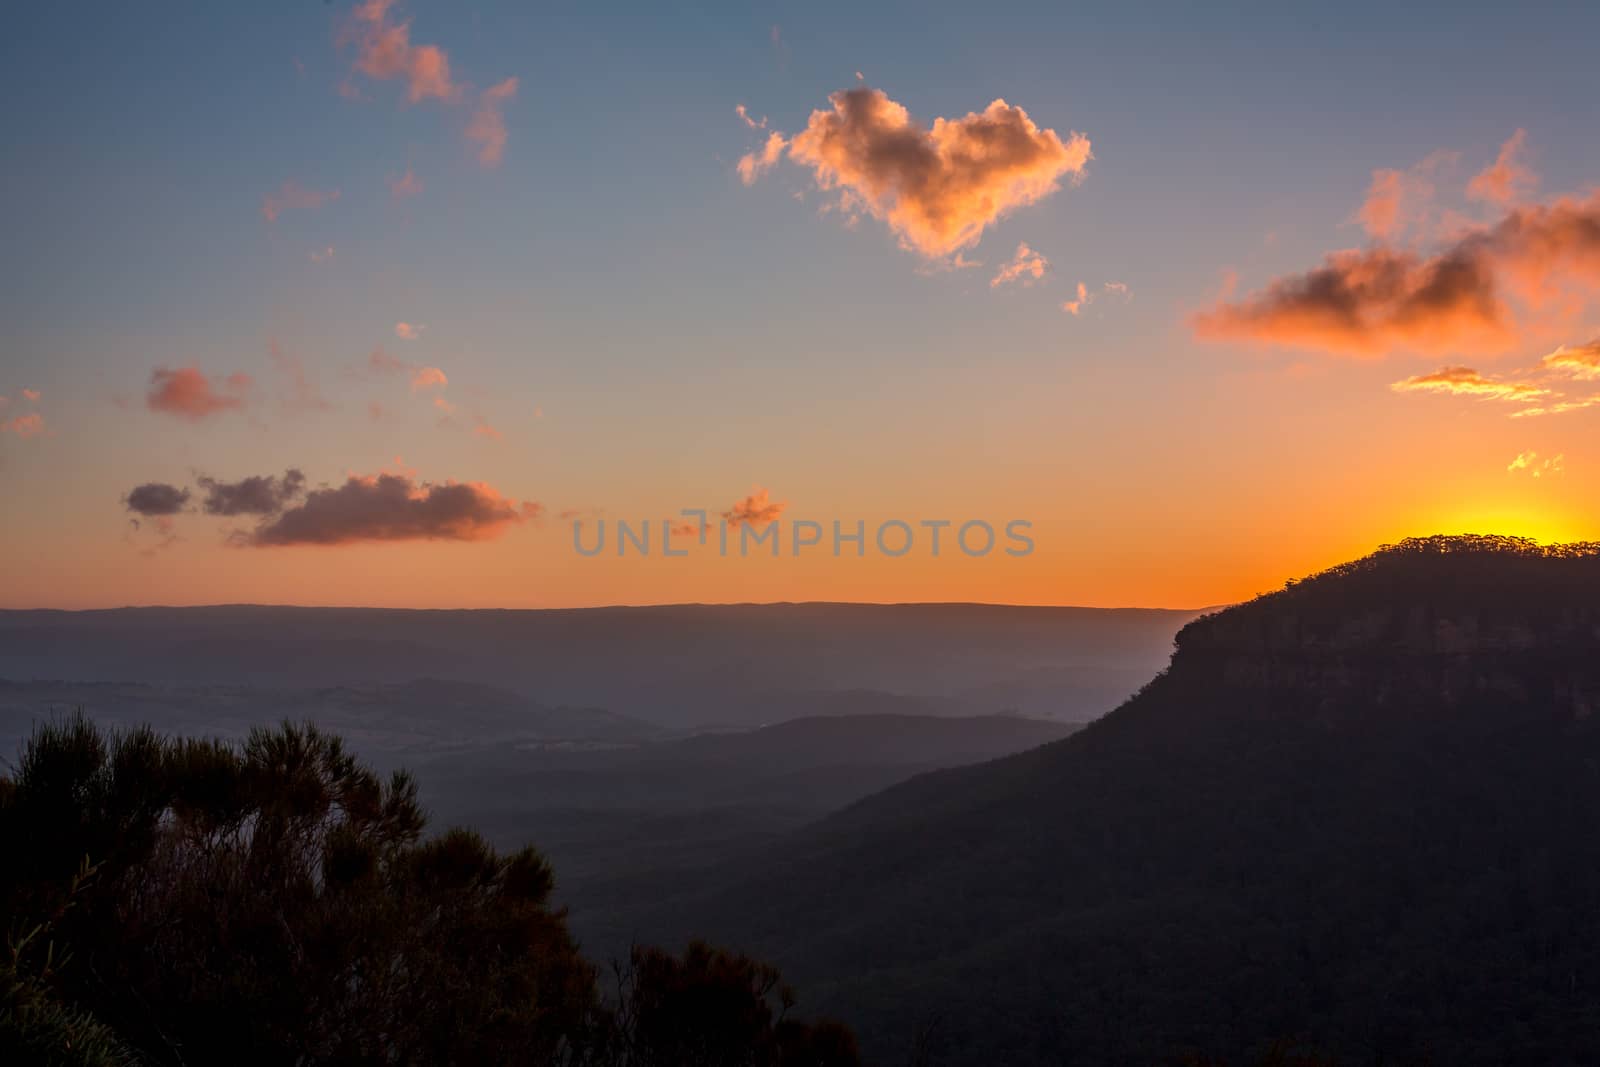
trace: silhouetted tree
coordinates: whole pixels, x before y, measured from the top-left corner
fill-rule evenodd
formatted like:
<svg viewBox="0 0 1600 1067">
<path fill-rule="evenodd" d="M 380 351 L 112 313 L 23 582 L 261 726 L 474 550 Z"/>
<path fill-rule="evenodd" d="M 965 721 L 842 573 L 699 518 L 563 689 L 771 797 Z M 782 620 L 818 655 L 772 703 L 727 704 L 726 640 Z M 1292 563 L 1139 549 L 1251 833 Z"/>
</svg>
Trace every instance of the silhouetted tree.
<svg viewBox="0 0 1600 1067">
<path fill-rule="evenodd" d="M 718 1063 L 799 1067 L 854 1063 L 852 1037 L 841 1026 L 795 1024 L 769 1011 L 777 972 L 752 961 L 695 945 L 682 960 L 653 949 L 637 953 L 626 999 L 615 1010 L 601 1001 L 595 968 L 582 958 L 551 898 L 553 872 L 533 848 L 502 855 L 471 830 L 455 829 L 427 840 L 413 781 L 402 771 L 383 781 L 353 758 L 340 740 L 308 725 L 255 730 L 242 745 L 163 738 L 146 729 L 107 737 L 80 715 L 36 730 L 10 779 L 0 779 L 0 915 L 7 926 L 9 954 L 0 973 L 0 1061 L 84 1064 L 148 1063 L 639 1064 Z M 704 1047 L 720 1058 L 701 1060 L 688 1050 Z"/>
</svg>

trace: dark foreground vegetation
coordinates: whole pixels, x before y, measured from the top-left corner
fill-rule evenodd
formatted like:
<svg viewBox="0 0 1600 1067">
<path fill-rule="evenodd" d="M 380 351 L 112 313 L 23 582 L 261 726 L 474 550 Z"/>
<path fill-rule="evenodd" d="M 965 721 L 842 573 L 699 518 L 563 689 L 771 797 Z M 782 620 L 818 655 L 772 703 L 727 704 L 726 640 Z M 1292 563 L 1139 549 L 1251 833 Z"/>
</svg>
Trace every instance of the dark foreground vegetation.
<svg viewBox="0 0 1600 1067">
<path fill-rule="evenodd" d="M 553 871 L 531 847 L 503 855 L 467 829 L 426 837 L 414 785 L 404 772 L 382 780 L 346 753 L 340 740 L 307 726 L 255 731 L 243 745 L 165 738 L 145 729 L 108 737 L 81 717 L 38 729 L 0 790 L 0 914 L 7 939 L 0 957 L 0 1064 L 520 1064 L 829 1067 L 857 1063 L 854 1038 L 843 1025 L 791 1019 L 792 996 L 773 967 L 695 942 L 681 955 L 643 947 L 603 971 L 582 957 L 551 897 Z"/>
</svg>

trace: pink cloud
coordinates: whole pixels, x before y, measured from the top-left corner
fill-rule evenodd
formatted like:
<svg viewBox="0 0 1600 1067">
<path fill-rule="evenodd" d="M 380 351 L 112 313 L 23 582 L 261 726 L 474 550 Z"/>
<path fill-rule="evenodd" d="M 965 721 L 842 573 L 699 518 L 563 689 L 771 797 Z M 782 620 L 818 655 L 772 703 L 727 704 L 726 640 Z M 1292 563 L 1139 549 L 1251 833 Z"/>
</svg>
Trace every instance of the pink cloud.
<svg viewBox="0 0 1600 1067">
<path fill-rule="evenodd" d="M 1355 217 L 1370 235 L 1381 240 L 1393 240 L 1425 218 L 1435 193 L 1435 177 L 1441 170 L 1455 163 L 1458 158 L 1456 153 L 1442 150 L 1431 153 L 1414 166 L 1406 170 L 1390 169 L 1374 169 L 1367 194 Z"/>
<path fill-rule="evenodd" d="M 42 398 L 42 393 L 36 390 L 25 388 L 21 391 L 21 395 L 28 401 L 33 404 L 37 404 Z"/>
<path fill-rule="evenodd" d="M 1467 187 L 1467 195 L 1471 198 L 1507 205 L 1515 202 L 1538 184 L 1538 176 L 1522 162 L 1526 139 L 1526 131 L 1519 128 L 1501 147 L 1494 163 L 1471 179 Z"/>
<path fill-rule="evenodd" d="M 851 217 L 861 210 L 883 221 L 904 247 L 929 258 L 943 258 L 976 244 L 987 227 L 1016 209 L 1036 202 L 1056 192 L 1062 178 L 1080 179 L 1092 155 L 1089 138 L 1074 131 L 1064 142 L 1053 129 L 1040 129 L 1023 109 L 995 99 L 984 111 L 953 119 L 937 118 L 927 129 L 912 119 L 907 109 L 879 90 L 862 86 L 830 95 L 831 109 L 813 111 L 805 129 L 794 135 L 786 151 L 792 161 L 811 170 L 818 187 L 839 192 L 838 208 Z M 774 142 L 769 138 L 767 147 L 746 169 L 757 174 Z"/>
<path fill-rule="evenodd" d="M 424 186 L 422 180 L 415 175 L 413 170 L 408 166 L 406 172 L 399 179 L 391 178 L 387 181 L 393 200 L 400 200 L 419 195 L 423 192 Z"/>
<path fill-rule="evenodd" d="M 419 340 L 427 327 L 423 325 L 398 322 L 394 328 L 395 336 L 403 340 L 412 341 Z"/>
<path fill-rule="evenodd" d="M 174 369 L 159 367 L 153 371 L 146 398 L 149 410 L 197 420 L 222 412 L 243 407 L 253 381 L 249 376 L 241 373 L 231 375 L 222 382 L 220 390 L 203 372 L 192 366 Z"/>
<path fill-rule="evenodd" d="M 393 22 L 388 16 L 395 0 L 366 0 L 355 9 L 352 20 L 344 35 L 345 40 L 354 42 L 357 49 L 355 68 L 370 78 L 381 81 L 401 80 L 405 83 L 408 102 L 415 103 L 427 99 L 454 100 L 462 90 L 452 81 L 447 53 L 436 45 L 414 45 L 409 41 L 410 21 Z"/>
<path fill-rule="evenodd" d="M 319 411 L 330 410 L 333 406 L 322 394 L 315 380 L 307 370 L 302 359 L 296 355 L 284 352 L 275 338 L 269 340 L 269 357 L 288 385 L 287 395 L 283 397 L 283 406 L 290 411 Z"/>
<path fill-rule="evenodd" d="M 368 365 L 372 370 L 387 374 L 410 370 L 412 366 L 388 354 L 380 347 L 373 350 L 368 359 Z"/>
<path fill-rule="evenodd" d="M 261 213 L 268 222 L 275 222 L 286 210 L 311 210 L 337 199 L 340 194 L 338 189 L 324 191 L 303 187 L 292 178 L 284 182 L 277 191 L 263 197 Z"/>
<path fill-rule="evenodd" d="M 0 421 L 0 433 L 10 432 L 21 438 L 28 438 L 40 435 L 45 431 L 45 418 L 37 412 L 26 413 L 8 420 Z"/>
<path fill-rule="evenodd" d="M 519 81 L 514 75 L 483 91 L 466 131 L 466 138 L 478 145 L 477 159 L 485 167 L 497 166 L 501 162 L 507 139 L 507 131 L 502 110 L 504 103 L 516 97 Z"/>
</svg>

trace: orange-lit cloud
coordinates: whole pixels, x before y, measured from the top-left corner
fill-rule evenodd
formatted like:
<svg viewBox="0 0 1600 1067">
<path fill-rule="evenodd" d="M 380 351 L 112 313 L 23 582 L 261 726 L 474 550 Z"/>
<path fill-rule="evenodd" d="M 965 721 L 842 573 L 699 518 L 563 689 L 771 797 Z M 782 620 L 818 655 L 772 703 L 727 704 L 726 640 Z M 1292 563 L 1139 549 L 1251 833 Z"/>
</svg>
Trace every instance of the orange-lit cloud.
<svg viewBox="0 0 1600 1067">
<path fill-rule="evenodd" d="M 1564 471 L 1564 453 L 1540 460 L 1538 452 L 1530 450 L 1519 454 L 1507 466 L 1506 470 L 1511 473 L 1526 472 L 1536 479 L 1547 476 L 1552 477 L 1561 475 Z"/>
<path fill-rule="evenodd" d="M 1526 139 L 1526 130 L 1518 129 L 1501 147 L 1494 163 L 1471 179 L 1466 190 L 1468 197 L 1500 204 L 1512 204 L 1537 185 L 1539 177 L 1522 162 Z"/>
<path fill-rule="evenodd" d="M 29 438 L 43 434 L 46 428 L 44 416 L 36 412 L 30 412 L 0 422 L 0 433 L 11 433 L 22 438 Z"/>
<path fill-rule="evenodd" d="M 382 81 L 399 79 L 405 82 L 407 99 L 413 103 L 428 99 L 453 100 L 460 94 L 460 88 L 452 81 L 447 53 L 436 45 L 412 45 L 409 35 L 410 21 L 395 22 L 388 17 L 395 0 L 365 0 L 355 10 L 343 37 L 357 46 L 356 69 L 372 79 Z"/>
<path fill-rule="evenodd" d="M 1426 374 L 1413 376 L 1391 384 L 1390 389 L 1399 392 L 1431 392 L 1472 397 L 1485 400 L 1528 402 L 1550 395 L 1550 391 L 1532 382 L 1486 377 L 1474 369 L 1462 366 L 1451 366 Z"/>
<path fill-rule="evenodd" d="M 448 383 L 448 378 L 442 370 L 436 367 L 426 366 L 419 366 L 412 371 L 410 379 L 410 387 L 413 393 L 434 387 L 445 387 Z"/>
<path fill-rule="evenodd" d="M 1042 278 L 1048 269 L 1049 263 L 1047 258 L 1031 249 L 1027 242 L 1021 242 L 1011 260 L 1001 266 L 1000 271 L 991 279 L 990 287 L 995 288 L 1012 281 L 1019 281 L 1025 286 L 1030 285 Z"/>
<path fill-rule="evenodd" d="M 768 489 L 756 487 L 752 494 L 734 504 L 730 510 L 722 513 L 722 517 L 729 526 L 738 526 L 747 524 L 758 525 L 770 522 L 778 517 L 787 506 L 787 502 L 771 500 Z"/>
<path fill-rule="evenodd" d="M 21 391 L 21 395 L 28 401 L 33 404 L 37 404 L 42 398 L 42 393 L 36 390 L 25 388 Z"/>
<path fill-rule="evenodd" d="M 774 167 L 781 157 L 788 143 L 781 133 L 774 131 L 769 134 L 760 151 L 744 154 L 737 162 L 736 169 L 739 176 L 746 186 L 752 184 L 762 175 Z"/>
<path fill-rule="evenodd" d="M 408 475 L 384 473 L 367 476 L 351 476 L 338 488 L 322 488 L 311 491 L 303 502 L 235 539 L 236 543 L 260 547 L 303 545 L 343 545 L 356 543 L 425 540 L 477 541 L 493 539 L 538 510 L 519 506 L 486 483 L 448 481 L 442 484 L 418 482 Z"/>
<path fill-rule="evenodd" d="M 1091 299 L 1085 283 L 1079 281 L 1076 287 L 1076 298 L 1063 302 L 1062 309 L 1075 316 L 1079 315 L 1083 308 L 1087 306 Z"/>
<path fill-rule="evenodd" d="M 340 194 L 338 189 L 324 191 L 305 187 L 290 178 L 284 182 L 278 190 L 263 197 L 261 208 L 262 215 L 269 222 L 275 222 L 286 210 L 309 210 L 318 208 L 338 198 Z"/>
<path fill-rule="evenodd" d="M 394 327 L 394 334 L 401 339 L 411 341 L 419 340 L 426 328 L 424 325 L 399 322 Z"/>
<path fill-rule="evenodd" d="M 1512 418 L 1535 417 L 1562 414 L 1589 408 L 1600 404 L 1600 392 L 1586 397 L 1560 400 L 1540 406 L 1523 408 L 1510 414 Z"/>
<path fill-rule="evenodd" d="M 1104 282 L 1099 291 L 1090 291 L 1084 282 L 1079 281 L 1076 286 L 1075 297 L 1063 302 L 1061 309 L 1076 317 L 1080 315 L 1082 311 L 1102 297 L 1114 297 L 1124 301 L 1131 300 L 1132 296 L 1130 287 L 1124 283 L 1113 281 Z"/>
<path fill-rule="evenodd" d="M 145 402 L 150 410 L 196 420 L 243 406 L 253 380 L 247 375 L 238 372 L 225 379 L 219 390 L 203 372 L 192 366 L 174 369 L 159 367 L 153 371 Z"/>
<path fill-rule="evenodd" d="M 478 146 L 477 157 L 480 164 L 487 167 L 496 166 L 501 162 L 508 136 L 502 109 L 505 103 L 516 96 L 519 82 L 514 75 L 484 91 L 480 97 L 466 131 L 466 138 Z"/>
<path fill-rule="evenodd" d="M 472 434 L 496 442 L 503 440 L 503 434 L 489 422 L 487 418 L 480 414 L 474 414 Z"/>
<path fill-rule="evenodd" d="M 752 118 L 744 104 L 738 104 L 735 109 L 738 116 L 749 128 L 765 130 L 768 126 L 768 121 L 764 115 L 759 121 Z"/>
<path fill-rule="evenodd" d="M 1504 352 L 1535 335 L 1565 328 L 1582 301 L 1600 294 L 1600 192 L 1583 199 L 1563 198 L 1551 203 L 1516 207 L 1493 226 L 1474 228 L 1431 257 L 1386 246 L 1332 253 L 1314 270 L 1277 279 L 1240 302 L 1224 301 L 1190 319 L 1199 338 L 1289 345 L 1369 358 L 1402 349 L 1431 354 Z"/>
<path fill-rule="evenodd" d="M 819 188 L 839 191 L 838 207 L 849 217 L 862 210 L 885 222 L 904 247 L 929 258 L 945 257 L 976 244 L 987 226 L 1016 209 L 1033 203 L 1056 191 L 1063 177 L 1080 178 L 1092 156 L 1089 138 L 1073 131 L 1064 142 L 1052 129 L 1038 127 L 1023 109 L 995 99 L 984 111 L 953 119 L 937 118 L 928 129 L 913 120 L 906 108 L 877 89 L 862 86 L 830 95 L 831 109 L 813 111 L 805 128 L 787 142 L 774 131 L 760 152 L 740 160 L 740 177 L 751 182 L 785 150 L 792 161 L 811 170 Z"/>
<path fill-rule="evenodd" d="M 1563 345 L 1541 359 L 1541 368 L 1573 378 L 1584 380 L 1600 379 L 1600 338 L 1586 344 L 1570 347 Z"/>
</svg>

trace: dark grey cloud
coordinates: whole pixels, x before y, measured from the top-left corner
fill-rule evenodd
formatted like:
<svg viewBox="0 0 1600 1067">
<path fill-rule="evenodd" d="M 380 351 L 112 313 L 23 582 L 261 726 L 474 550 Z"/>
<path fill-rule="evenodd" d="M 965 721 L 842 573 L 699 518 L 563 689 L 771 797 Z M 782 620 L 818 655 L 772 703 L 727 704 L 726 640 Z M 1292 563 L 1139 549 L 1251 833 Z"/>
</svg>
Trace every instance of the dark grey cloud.
<svg viewBox="0 0 1600 1067">
<path fill-rule="evenodd" d="M 405 475 L 383 474 L 351 477 L 341 486 L 312 490 L 301 504 L 282 512 L 275 519 L 235 538 L 235 543 L 254 546 L 335 545 L 363 542 L 422 540 L 478 541 L 493 538 L 510 526 L 536 516 L 540 507 L 534 502 L 515 503 L 484 483 L 420 483 Z"/>
<path fill-rule="evenodd" d="M 203 508 L 207 514 L 223 516 L 255 515 L 266 516 L 277 514 L 305 490 L 305 477 L 299 469 L 290 468 L 281 478 L 270 476 L 250 476 L 236 482 L 223 482 L 207 476 L 199 476 L 198 481 L 205 494 Z"/>
<path fill-rule="evenodd" d="M 148 517 L 173 515 L 183 511 L 190 499 L 190 490 L 165 483 L 152 482 L 137 486 L 126 495 L 124 503 L 129 511 Z"/>
</svg>

